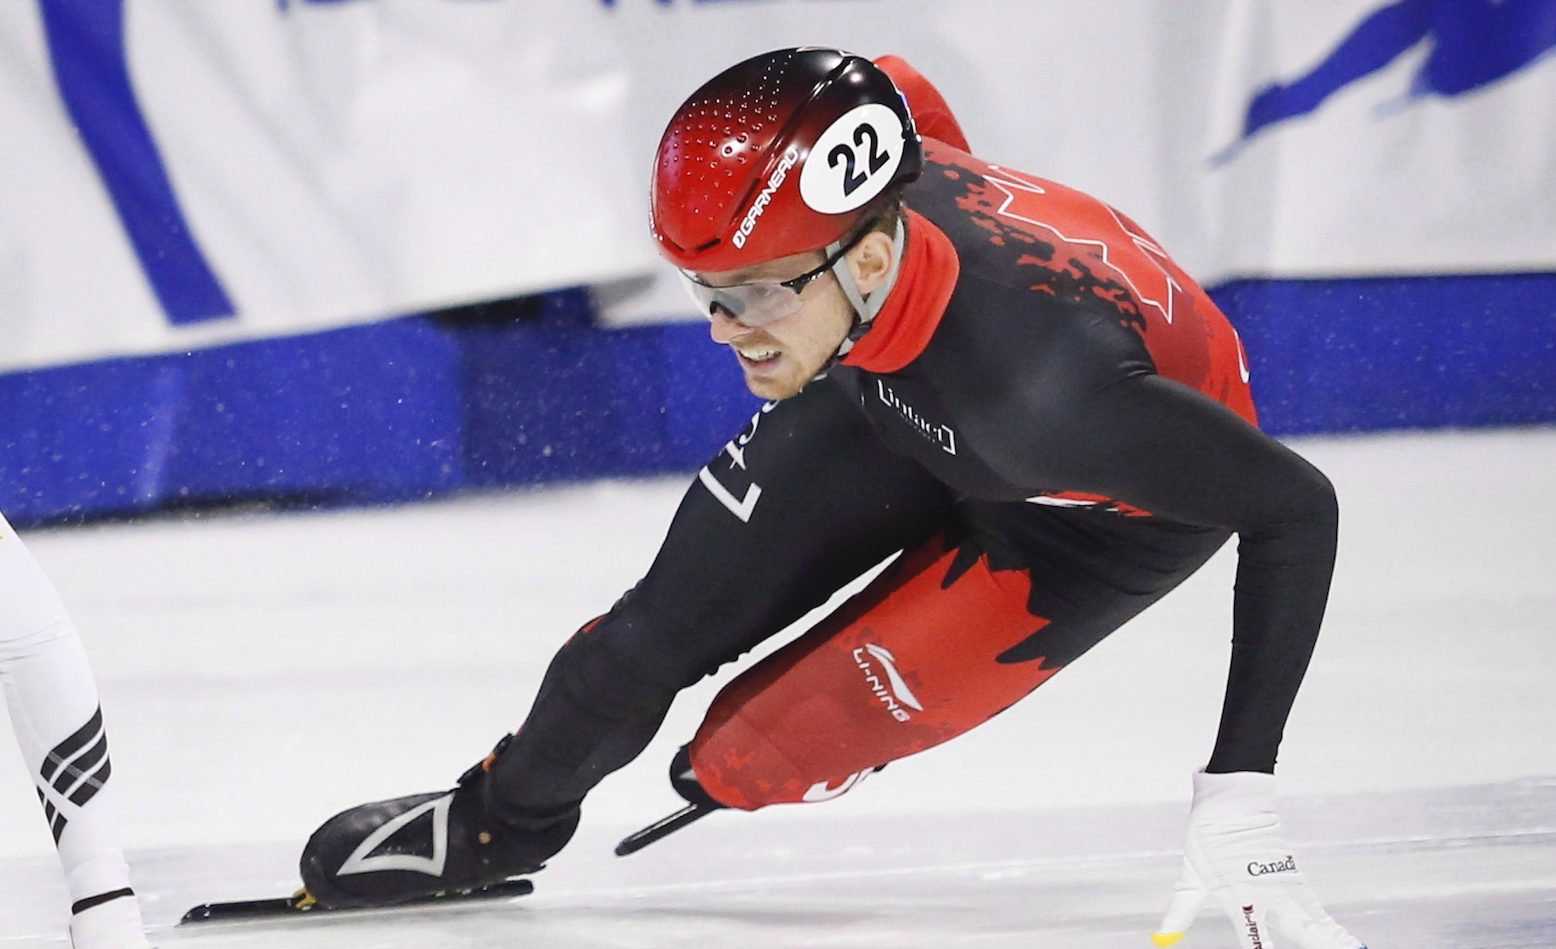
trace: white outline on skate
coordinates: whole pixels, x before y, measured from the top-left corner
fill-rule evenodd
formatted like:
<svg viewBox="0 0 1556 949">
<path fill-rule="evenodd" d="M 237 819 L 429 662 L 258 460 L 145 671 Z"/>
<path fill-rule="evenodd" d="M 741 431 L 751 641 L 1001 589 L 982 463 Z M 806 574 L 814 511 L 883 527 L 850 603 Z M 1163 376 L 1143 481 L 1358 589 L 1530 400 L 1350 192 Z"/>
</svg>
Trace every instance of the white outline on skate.
<svg viewBox="0 0 1556 949">
<path fill-rule="evenodd" d="M 336 875 L 341 876 L 381 871 L 400 870 L 442 876 L 447 856 L 448 816 L 453 796 L 452 792 L 437 799 L 418 805 L 384 824 L 367 837 L 342 865 Z M 409 854 L 390 854 L 374 857 L 367 856 L 391 836 L 429 810 L 433 811 L 433 852 L 431 858 Z"/>
</svg>

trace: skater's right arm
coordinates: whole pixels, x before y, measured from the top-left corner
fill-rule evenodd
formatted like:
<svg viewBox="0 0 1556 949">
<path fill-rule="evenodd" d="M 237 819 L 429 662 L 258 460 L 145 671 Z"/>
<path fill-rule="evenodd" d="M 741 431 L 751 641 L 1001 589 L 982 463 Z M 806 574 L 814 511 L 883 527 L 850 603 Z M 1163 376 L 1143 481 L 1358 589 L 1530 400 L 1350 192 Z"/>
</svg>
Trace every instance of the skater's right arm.
<svg viewBox="0 0 1556 949">
<path fill-rule="evenodd" d="M 671 522 L 665 540 L 645 578 L 619 604 L 640 621 L 668 625 L 700 658 L 704 674 L 786 627 L 888 556 L 929 536 L 949 515 L 949 498 L 944 486 L 913 462 L 888 450 L 834 380 L 819 380 L 791 399 L 765 405 L 698 473 Z"/>
<path fill-rule="evenodd" d="M 765 407 L 701 469 L 678 508 L 661 548 L 647 574 L 603 616 L 572 637 L 554 657 L 524 725 L 490 771 L 496 796 L 509 817 L 554 813 L 574 806 L 606 775 L 630 762 L 651 741 L 676 694 L 783 629 L 886 557 L 931 535 L 951 510 L 946 489 L 914 463 L 887 450 L 835 381 L 825 380 L 778 404 Z"/>
</svg>

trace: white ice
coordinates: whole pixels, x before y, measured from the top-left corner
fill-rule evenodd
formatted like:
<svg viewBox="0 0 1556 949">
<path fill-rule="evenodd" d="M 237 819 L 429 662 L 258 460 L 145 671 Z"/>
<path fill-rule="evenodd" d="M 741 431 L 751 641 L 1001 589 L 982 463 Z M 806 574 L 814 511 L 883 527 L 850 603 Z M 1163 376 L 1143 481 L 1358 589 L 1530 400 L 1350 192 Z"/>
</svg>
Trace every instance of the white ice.
<svg viewBox="0 0 1556 949">
<path fill-rule="evenodd" d="M 352 803 L 442 787 L 522 719 L 553 649 L 645 570 L 688 477 L 487 495 L 391 509 L 279 515 L 231 514 L 32 532 L 26 538 L 71 605 L 101 679 L 135 880 L 161 947 L 649 947 L 654 946 L 1145 947 L 1174 878 L 1190 775 L 1211 746 L 1227 659 L 1232 551 L 1007 714 L 948 746 L 898 763 L 837 802 L 713 816 L 633 857 L 612 857 L 615 839 L 679 806 L 663 771 L 730 670 L 682 696 L 654 745 L 589 799 L 579 838 L 537 878 L 537 894 L 506 904 L 205 928 L 172 927 L 192 903 L 290 892 L 299 845 L 322 819 Z M 1556 947 L 1556 429 L 1297 440 L 1341 490 L 1344 535 L 1329 617 L 1283 747 L 1279 771 L 1287 830 L 1328 907 L 1376 949 Z M 13 746 L 0 734 L 0 948 L 64 945 L 65 899 L 46 828 Z M 1207 910 L 1182 947 L 1231 947 L 1228 925 Z"/>
</svg>

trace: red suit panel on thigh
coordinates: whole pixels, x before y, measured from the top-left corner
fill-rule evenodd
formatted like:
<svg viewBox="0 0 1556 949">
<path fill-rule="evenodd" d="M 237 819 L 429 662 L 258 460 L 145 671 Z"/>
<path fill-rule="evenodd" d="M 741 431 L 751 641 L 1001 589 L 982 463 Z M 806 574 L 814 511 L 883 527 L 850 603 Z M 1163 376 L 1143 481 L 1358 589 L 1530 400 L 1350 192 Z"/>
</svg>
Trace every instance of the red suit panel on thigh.
<svg viewBox="0 0 1556 949">
<path fill-rule="evenodd" d="M 981 554 L 973 564 L 939 538 L 902 556 L 885 573 L 819 625 L 730 683 L 715 700 L 690 747 L 697 780 L 718 801 L 742 809 L 836 796 L 857 774 L 950 740 L 1007 708 L 1058 670 L 1038 661 L 1002 665 L 994 658 L 1049 623 L 1027 611 L 1032 579 L 1025 570 L 992 571 Z"/>
</svg>

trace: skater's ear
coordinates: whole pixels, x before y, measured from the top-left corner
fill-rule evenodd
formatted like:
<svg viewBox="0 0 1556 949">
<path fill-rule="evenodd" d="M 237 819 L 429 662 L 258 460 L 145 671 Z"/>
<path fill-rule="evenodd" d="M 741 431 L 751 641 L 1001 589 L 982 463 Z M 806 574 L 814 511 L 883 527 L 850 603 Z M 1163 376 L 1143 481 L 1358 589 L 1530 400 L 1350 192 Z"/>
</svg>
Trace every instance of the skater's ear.
<svg viewBox="0 0 1556 949">
<path fill-rule="evenodd" d="M 861 293 L 867 296 L 883 285 L 891 271 L 896 252 L 892 238 L 879 230 L 873 230 L 863 236 L 856 245 L 846 256 L 849 268 Z"/>
</svg>

